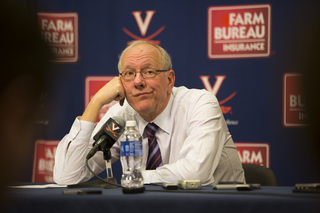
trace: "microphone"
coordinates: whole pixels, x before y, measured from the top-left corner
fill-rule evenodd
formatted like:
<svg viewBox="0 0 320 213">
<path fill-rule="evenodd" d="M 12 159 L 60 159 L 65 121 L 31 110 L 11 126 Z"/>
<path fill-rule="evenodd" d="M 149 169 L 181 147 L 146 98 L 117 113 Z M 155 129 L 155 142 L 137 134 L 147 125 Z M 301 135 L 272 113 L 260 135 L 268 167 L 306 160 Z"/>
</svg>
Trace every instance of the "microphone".
<svg viewBox="0 0 320 213">
<path fill-rule="evenodd" d="M 109 118 L 106 122 L 96 134 L 93 138 L 96 141 L 93 143 L 93 147 L 90 151 L 86 157 L 86 159 L 90 159 L 97 151 L 103 151 L 106 149 L 110 149 L 119 138 L 123 132 L 125 128 L 125 121 L 122 117 L 116 116 L 112 117 L 114 118 Z"/>
</svg>

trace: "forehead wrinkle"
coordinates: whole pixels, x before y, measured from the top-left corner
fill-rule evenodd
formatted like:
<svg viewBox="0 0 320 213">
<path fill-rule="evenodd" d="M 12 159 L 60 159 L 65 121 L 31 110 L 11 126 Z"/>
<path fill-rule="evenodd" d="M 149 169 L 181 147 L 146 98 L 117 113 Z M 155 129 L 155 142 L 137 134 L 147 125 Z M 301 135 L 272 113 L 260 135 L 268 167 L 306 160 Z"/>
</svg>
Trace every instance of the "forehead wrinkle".
<svg viewBox="0 0 320 213">
<path fill-rule="evenodd" d="M 141 66 L 143 69 L 148 68 L 152 68 L 150 67 L 154 64 L 150 63 L 144 63 L 146 64 L 142 64 Z M 134 69 L 131 65 L 127 65 L 123 67 L 125 68 L 123 69 L 129 69 L 134 70 Z"/>
<path fill-rule="evenodd" d="M 151 48 L 147 45 L 138 45 L 134 47 L 133 47 L 125 53 L 124 52 L 123 62 L 124 68 L 129 68 L 129 69 L 135 66 L 137 61 L 140 61 L 140 66 L 143 67 L 157 66 L 161 66 L 161 54 L 159 50 L 151 46 Z M 151 62 L 147 62 L 143 63 L 144 60 L 151 60 Z"/>
</svg>

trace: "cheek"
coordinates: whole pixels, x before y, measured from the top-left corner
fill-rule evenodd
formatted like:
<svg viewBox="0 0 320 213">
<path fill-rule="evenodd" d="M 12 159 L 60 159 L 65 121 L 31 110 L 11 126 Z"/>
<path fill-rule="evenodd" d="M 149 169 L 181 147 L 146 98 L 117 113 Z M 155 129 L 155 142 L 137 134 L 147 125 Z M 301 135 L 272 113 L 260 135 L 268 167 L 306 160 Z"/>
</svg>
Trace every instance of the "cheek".
<svg viewBox="0 0 320 213">
<path fill-rule="evenodd" d="M 131 104 L 131 106 L 135 105 L 134 102 L 134 97 L 132 96 L 132 92 L 133 90 L 131 85 L 129 84 L 123 84 L 123 87 L 125 91 L 126 97 L 126 99 L 130 106 Z"/>
<path fill-rule="evenodd" d="M 122 82 L 123 87 L 125 91 L 126 95 L 130 94 L 131 89 L 129 88 L 131 88 L 130 84 Z"/>
</svg>

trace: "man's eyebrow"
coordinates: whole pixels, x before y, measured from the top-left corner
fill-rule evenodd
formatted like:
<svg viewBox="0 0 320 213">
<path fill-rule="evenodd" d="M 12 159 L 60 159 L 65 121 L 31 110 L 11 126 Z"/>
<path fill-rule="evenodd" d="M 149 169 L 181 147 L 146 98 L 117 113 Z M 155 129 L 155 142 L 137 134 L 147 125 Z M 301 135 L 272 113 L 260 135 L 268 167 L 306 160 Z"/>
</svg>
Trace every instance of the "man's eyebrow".
<svg viewBox="0 0 320 213">
<path fill-rule="evenodd" d="M 147 63 L 142 66 L 146 67 L 149 67 L 153 65 L 152 63 Z"/>
<path fill-rule="evenodd" d="M 155 67 L 155 65 L 151 63 L 147 63 L 145 64 L 144 64 L 141 66 L 143 70 L 144 69 Z"/>
<path fill-rule="evenodd" d="M 134 69 L 129 65 L 127 65 L 123 68 L 126 69 Z"/>
</svg>

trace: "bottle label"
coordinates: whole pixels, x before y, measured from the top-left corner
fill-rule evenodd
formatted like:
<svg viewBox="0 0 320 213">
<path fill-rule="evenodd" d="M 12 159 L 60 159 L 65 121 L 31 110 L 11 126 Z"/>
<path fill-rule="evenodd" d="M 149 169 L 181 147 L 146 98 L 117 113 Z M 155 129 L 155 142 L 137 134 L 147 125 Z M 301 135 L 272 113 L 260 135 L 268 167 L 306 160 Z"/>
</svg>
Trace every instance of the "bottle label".
<svg viewBox="0 0 320 213">
<path fill-rule="evenodd" d="M 140 141 L 122 141 L 121 144 L 121 156 L 142 156 L 142 142 Z"/>
</svg>

